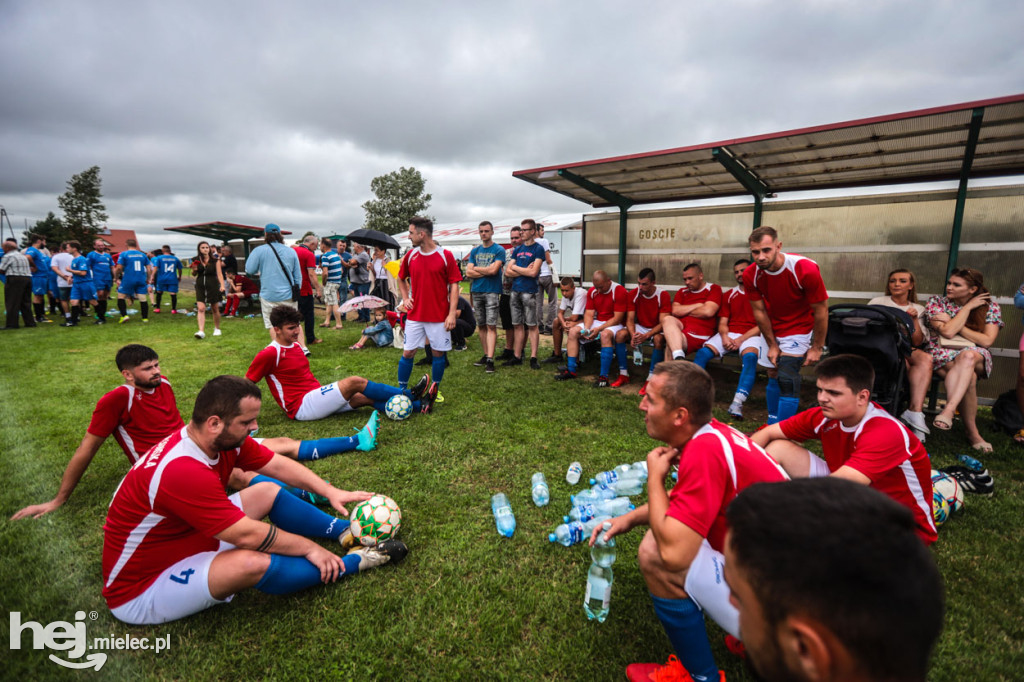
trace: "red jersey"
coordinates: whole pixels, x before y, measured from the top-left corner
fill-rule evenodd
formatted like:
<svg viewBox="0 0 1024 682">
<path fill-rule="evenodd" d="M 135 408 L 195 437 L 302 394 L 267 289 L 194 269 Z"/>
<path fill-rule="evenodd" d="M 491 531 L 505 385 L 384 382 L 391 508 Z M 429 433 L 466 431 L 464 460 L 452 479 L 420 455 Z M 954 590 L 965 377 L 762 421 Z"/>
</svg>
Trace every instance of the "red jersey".
<svg viewBox="0 0 1024 682">
<path fill-rule="evenodd" d="M 686 285 L 677 291 L 673 301 L 682 305 L 689 305 L 702 304 L 709 301 L 715 303 L 721 308 L 723 296 L 721 286 L 707 282 L 699 291 L 691 291 Z M 686 333 L 695 336 L 707 338 L 717 333 L 718 321 L 716 315 L 709 318 L 698 318 L 688 315 L 681 319 Z"/>
<path fill-rule="evenodd" d="M 611 320 L 616 312 L 626 313 L 628 309 L 628 292 L 622 285 L 612 282 L 611 286 L 607 292 L 602 293 L 595 287 L 590 288 L 587 293 L 585 310 L 595 310 L 595 321 L 601 323 Z M 625 321 L 625 315 L 623 315 L 623 324 Z"/>
<path fill-rule="evenodd" d="M 235 283 L 241 287 L 241 294 L 247 297 L 259 292 L 259 286 L 244 274 L 239 274 L 235 276 Z"/>
<path fill-rule="evenodd" d="M 170 434 L 184 426 L 170 382 L 161 375 L 161 383 L 156 389 L 146 390 L 127 385 L 120 386 L 102 396 L 95 407 L 87 432 L 103 439 L 112 434 L 132 464 L 151 448 Z"/>
<path fill-rule="evenodd" d="M 449 299 L 450 285 L 461 281 L 462 277 L 456 260 L 451 252 L 438 246 L 433 252 L 426 254 L 418 247 L 411 249 L 402 259 L 399 271 L 399 280 L 410 280 L 410 294 L 413 299 L 413 307 L 408 313 L 407 320 L 431 323 L 444 322 L 449 313 L 450 304 Z"/>
<path fill-rule="evenodd" d="M 103 594 L 110 608 L 115 608 L 140 595 L 166 568 L 183 559 L 201 552 L 216 550 L 220 543 L 214 536 L 241 520 L 246 515 L 228 499 L 225 490 L 232 468 L 257 471 L 271 461 L 274 453 L 248 437 L 240 448 L 220 452 L 213 461 L 190 439 L 183 427 L 159 443 L 136 462 L 120 484 L 110 505 L 104 527 L 104 544 L 102 556 Z"/>
<path fill-rule="evenodd" d="M 671 314 L 671 295 L 666 291 L 657 288 L 653 296 L 647 297 L 642 294 L 640 288 L 638 287 L 628 293 L 628 311 L 635 312 L 635 323 L 650 329 L 660 324 L 660 317 L 662 313 Z"/>
<path fill-rule="evenodd" d="M 294 419 L 306 394 L 310 391 L 320 388 L 320 383 L 311 372 L 308 361 L 301 346 L 297 343 L 290 346 L 282 346 L 275 341 L 268 345 L 255 356 L 246 374 L 246 378 L 256 383 L 265 377 L 272 396 L 290 418 Z"/>
<path fill-rule="evenodd" d="M 733 427 L 713 419 L 694 434 L 681 451 L 679 460 L 678 481 L 669 494 L 669 506 L 666 514 L 684 524 L 706 538 L 714 550 L 723 552 L 727 526 L 725 511 L 729 504 L 741 490 L 755 483 L 789 480 L 787 474 L 765 451 Z"/>
<path fill-rule="evenodd" d="M 311 251 L 303 245 L 298 245 L 293 247 L 298 257 L 301 275 L 300 296 L 312 296 L 313 291 L 308 271 L 309 268 L 316 269 L 316 258 L 312 251 Z"/>
<path fill-rule="evenodd" d="M 827 301 L 828 297 L 817 263 L 807 258 L 793 254 L 784 254 L 784 264 L 777 272 L 769 272 L 752 264 L 746 268 L 743 274 L 743 283 L 749 299 L 753 301 L 764 301 L 774 335 L 782 337 L 813 332 L 814 321 L 811 304 Z"/>
<path fill-rule="evenodd" d="M 728 318 L 728 329 L 730 333 L 742 334 L 757 326 L 747 293 L 738 285 L 725 292 L 719 314 L 719 318 Z"/>
<path fill-rule="evenodd" d="M 780 423 L 780 427 L 787 438 L 801 442 L 810 439 L 820 439 L 828 468 L 833 473 L 843 466 L 849 466 L 869 478 L 872 487 L 907 507 L 914 513 L 918 534 L 927 545 L 938 539 L 932 509 L 931 463 L 924 446 L 903 424 L 872 402 L 860 423 L 850 428 L 843 426 L 841 421 L 825 418 L 820 407 L 804 411 Z"/>
</svg>

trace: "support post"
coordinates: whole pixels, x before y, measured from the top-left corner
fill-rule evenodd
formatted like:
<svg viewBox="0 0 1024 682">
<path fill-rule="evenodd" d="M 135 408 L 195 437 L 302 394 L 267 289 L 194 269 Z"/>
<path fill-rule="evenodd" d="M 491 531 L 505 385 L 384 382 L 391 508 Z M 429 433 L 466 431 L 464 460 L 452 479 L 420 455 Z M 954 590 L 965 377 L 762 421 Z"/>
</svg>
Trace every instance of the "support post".
<svg viewBox="0 0 1024 682">
<path fill-rule="evenodd" d="M 612 204 L 618 206 L 620 212 L 619 227 L 618 266 L 617 281 L 621 284 L 625 279 L 626 242 L 628 219 L 628 211 L 634 202 L 626 197 L 565 169 L 558 170 L 558 175 Z"/>
<path fill-rule="evenodd" d="M 972 166 L 984 114 L 984 107 L 980 107 L 973 110 L 960 175 L 952 228 L 946 274 L 947 280 L 957 264 L 960 242 L 961 238 L 968 180 Z"/>
<path fill-rule="evenodd" d="M 761 179 L 742 163 L 725 147 L 714 147 L 711 155 L 749 192 L 754 196 L 753 229 L 760 227 L 762 218 L 763 198 L 771 192 L 768 187 Z"/>
</svg>

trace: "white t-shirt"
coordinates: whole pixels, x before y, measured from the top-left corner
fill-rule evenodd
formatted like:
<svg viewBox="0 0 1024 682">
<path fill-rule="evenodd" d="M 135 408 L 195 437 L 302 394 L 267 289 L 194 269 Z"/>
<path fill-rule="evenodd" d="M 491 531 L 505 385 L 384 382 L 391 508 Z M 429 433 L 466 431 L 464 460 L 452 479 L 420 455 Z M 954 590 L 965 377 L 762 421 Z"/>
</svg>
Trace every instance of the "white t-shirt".
<svg viewBox="0 0 1024 682">
<path fill-rule="evenodd" d="M 905 307 L 894 302 L 890 296 L 880 296 L 870 300 L 868 305 L 878 305 L 895 308 L 904 311 L 912 317 L 916 317 L 921 327 L 922 331 L 926 332 L 927 328 L 927 322 L 925 319 L 925 306 L 918 303 L 909 303 Z"/>
<path fill-rule="evenodd" d="M 587 292 L 583 287 L 576 286 L 574 290 L 574 295 L 570 298 L 562 297 L 559 303 L 559 309 L 565 312 L 565 316 L 576 315 L 580 316 L 581 321 L 585 312 Z"/>
<path fill-rule="evenodd" d="M 545 255 L 544 259 L 541 262 L 541 268 L 539 274 L 540 278 L 546 276 L 550 277 L 552 274 L 550 267 L 547 262 L 548 253 L 550 252 L 550 245 L 548 240 L 538 237 L 533 241 L 544 249 Z"/>
<path fill-rule="evenodd" d="M 73 259 L 72 255 L 66 252 L 62 252 L 53 256 L 51 260 L 51 266 L 56 268 L 60 276 L 58 278 L 57 283 L 60 288 L 69 288 L 71 285 L 63 277 L 70 275 L 70 269 Z"/>
</svg>

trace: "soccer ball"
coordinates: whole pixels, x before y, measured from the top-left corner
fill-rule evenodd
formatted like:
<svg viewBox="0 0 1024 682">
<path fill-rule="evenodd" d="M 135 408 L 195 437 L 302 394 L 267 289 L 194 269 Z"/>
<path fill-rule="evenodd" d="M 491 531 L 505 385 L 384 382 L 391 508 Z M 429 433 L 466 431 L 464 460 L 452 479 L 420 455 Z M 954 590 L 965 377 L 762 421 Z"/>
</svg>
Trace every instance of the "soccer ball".
<svg viewBox="0 0 1024 682">
<path fill-rule="evenodd" d="M 405 394 L 398 394 L 389 398 L 385 405 L 385 415 L 391 419 L 396 421 L 408 419 L 411 415 L 413 410 L 413 404 L 411 399 Z"/>
<path fill-rule="evenodd" d="M 932 470 L 931 476 L 933 491 L 939 492 L 946 498 L 952 512 L 957 512 L 963 507 L 964 501 L 964 493 L 963 489 L 955 478 L 941 471 Z"/>
<path fill-rule="evenodd" d="M 945 496 L 940 492 L 936 490 L 933 493 L 933 500 L 932 504 L 933 510 L 933 517 L 936 527 L 938 527 L 945 523 L 950 514 L 950 505 Z"/>
<path fill-rule="evenodd" d="M 393 499 L 385 495 L 376 494 L 368 500 L 359 503 L 353 510 L 350 517 L 350 530 L 353 536 L 364 546 L 371 546 L 395 536 L 399 531 L 401 524 L 402 514 L 400 509 Z"/>
</svg>

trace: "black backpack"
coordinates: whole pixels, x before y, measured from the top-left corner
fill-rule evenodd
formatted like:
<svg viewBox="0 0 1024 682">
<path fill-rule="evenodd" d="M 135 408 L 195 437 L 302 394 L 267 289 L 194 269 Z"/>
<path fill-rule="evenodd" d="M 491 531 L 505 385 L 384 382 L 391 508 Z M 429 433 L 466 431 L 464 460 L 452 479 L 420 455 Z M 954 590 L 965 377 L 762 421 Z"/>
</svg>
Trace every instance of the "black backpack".
<svg viewBox="0 0 1024 682">
<path fill-rule="evenodd" d="M 1024 428 L 1024 419 L 1017 403 L 1015 389 L 1010 389 L 999 396 L 992 408 L 993 416 L 998 427 L 1002 429 L 1009 434 L 1013 435 Z"/>
</svg>

